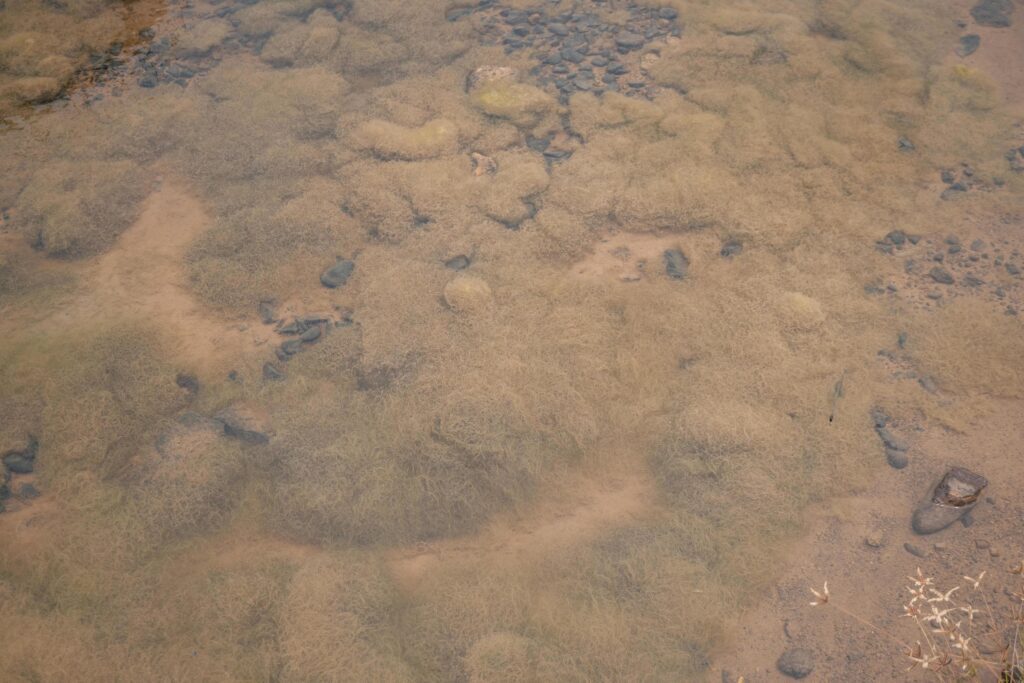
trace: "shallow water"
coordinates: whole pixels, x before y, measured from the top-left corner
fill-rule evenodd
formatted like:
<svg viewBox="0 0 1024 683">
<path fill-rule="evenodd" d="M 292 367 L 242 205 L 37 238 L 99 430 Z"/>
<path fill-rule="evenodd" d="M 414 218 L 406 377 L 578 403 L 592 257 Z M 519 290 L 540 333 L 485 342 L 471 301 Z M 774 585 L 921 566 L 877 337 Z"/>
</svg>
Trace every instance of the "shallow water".
<svg viewBox="0 0 1024 683">
<path fill-rule="evenodd" d="M 908 676 L 900 650 L 806 610 L 806 586 L 834 577 L 862 595 L 872 618 L 900 629 L 899 581 L 918 565 L 956 577 L 1024 555 L 1021 446 L 1024 441 L 1024 285 L 1024 8 L 1008 9 L 1006 26 L 979 25 L 966 2 L 519 0 L 477 3 L 424 0 L 135 1 L 0 2 L 0 449 L 9 456 L 0 523 L 0 679 L 35 681 L 593 681 L 775 679 L 775 658 L 794 643 L 813 652 L 818 680 L 901 680 Z M 985 473 L 991 494 L 964 524 L 921 538 L 909 530 L 911 508 L 950 464 Z"/>
</svg>

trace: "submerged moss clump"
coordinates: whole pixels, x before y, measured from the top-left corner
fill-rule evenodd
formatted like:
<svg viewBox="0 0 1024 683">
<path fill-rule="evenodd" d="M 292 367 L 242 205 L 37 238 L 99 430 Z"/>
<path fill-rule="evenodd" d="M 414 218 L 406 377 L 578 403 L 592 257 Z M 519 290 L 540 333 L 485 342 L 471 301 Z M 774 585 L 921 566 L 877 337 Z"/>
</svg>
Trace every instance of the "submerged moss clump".
<svg viewBox="0 0 1024 683">
<path fill-rule="evenodd" d="M 87 161 L 71 162 L 57 161 L 46 165 L 36 172 L 18 197 L 16 227 L 35 247 L 53 256 L 77 258 L 94 255 L 111 246 L 118 236 L 132 224 L 139 212 L 139 204 L 150 189 L 147 174 L 135 163 L 128 161 Z"/>
</svg>

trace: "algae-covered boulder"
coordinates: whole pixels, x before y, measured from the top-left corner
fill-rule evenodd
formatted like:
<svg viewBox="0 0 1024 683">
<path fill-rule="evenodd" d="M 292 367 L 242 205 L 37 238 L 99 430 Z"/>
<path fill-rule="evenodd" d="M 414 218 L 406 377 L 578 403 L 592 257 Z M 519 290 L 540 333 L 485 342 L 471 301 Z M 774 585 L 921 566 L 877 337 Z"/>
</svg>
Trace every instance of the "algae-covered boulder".
<svg viewBox="0 0 1024 683">
<path fill-rule="evenodd" d="M 74 162 L 58 161 L 39 168 L 19 197 L 17 205 L 17 226 L 34 246 L 53 256 L 72 257 L 90 256 L 108 248 L 121 233 L 131 225 L 137 215 L 140 202 L 148 191 L 147 174 L 133 161 L 86 161 Z"/>
<path fill-rule="evenodd" d="M 529 128 L 535 126 L 547 115 L 555 111 L 556 102 L 550 94 L 534 86 L 518 82 L 510 78 L 507 73 L 499 77 L 482 79 L 472 82 L 469 95 L 472 105 L 487 115 L 507 120 L 521 128 Z"/>
<path fill-rule="evenodd" d="M 468 275 L 459 275 L 449 282 L 444 289 L 444 300 L 452 310 L 462 313 L 470 313 L 484 311 L 490 306 L 493 299 L 491 290 L 486 281 L 479 277 Z"/>
<path fill-rule="evenodd" d="M 388 159 L 420 160 L 457 152 L 458 148 L 458 129 L 454 123 L 446 119 L 439 118 L 428 122 L 417 128 L 407 128 L 384 120 L 372 120 L 361 125 L 352 135 L 353 144 L 361 149 L 369 150 L 380 157 Z"/>
</svg>

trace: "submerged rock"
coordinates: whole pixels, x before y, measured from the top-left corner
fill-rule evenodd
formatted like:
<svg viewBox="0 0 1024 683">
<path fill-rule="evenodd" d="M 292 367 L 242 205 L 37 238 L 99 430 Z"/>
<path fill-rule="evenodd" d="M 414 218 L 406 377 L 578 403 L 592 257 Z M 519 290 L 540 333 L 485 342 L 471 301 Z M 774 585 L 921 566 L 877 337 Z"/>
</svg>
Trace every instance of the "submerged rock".
<svg viewBox="0 0 1024 683">
<path fill-rule="evenodd" d="M 665 271 L 668 276 L 674 279 L 682 279 L 687 275 L 689 264 L 689 260 L 679 248 L 666 250 L 663 255 L 665 266 Z"/>
<path fill-rule="evenodd" d="M 956 49 L 956 54 L 961 57 L 965 57 L 971 55 L 980 47 L 981 37 L 977 34 L 968 34 L 960 37 L 958 46 Z"/>
<path fill-rule="evenodd" d="M 450 269 L 460 271 L 469 267 L 470 263 L 469 257 L 465 255 L 458 255 L 445 261 L 445 266 Z"/>
<path fill-rule="evenodd" d="M 236 404 L 225 409 L 216 415 L 215 419 L 223 425 L 223 433 L 228 436 L 249 443 L 261 445 L 268 443 L 270 438 L 271 432 L 269 417 L 263 410 L 244 404 Z"/>
<path fill-rule="evenodd" d="M 918 505 L 913 514 L 912 527 L 915 532 L 922 535 L 934 533 L 947 527 L 968 513 L 974 506 L 988 482 L 983 476 L 961 467 L 952 467 L 942 478 L 934 488 L 929 498 Z"/>
<path fill-rule="evenodd" d="M 33 471 L 38 448 L 38 442 L 35 437 L 29 436 L 27 441 L 22 445 L 8 450 L 2 457 L 2 461 L 5 468 L 8 472 L 16 474 L 27 474 Z"/>
<path fill-rule="evenodd" d="M 354 261 L 341 259 L 322 273 L 320 277 L 320 281 L 325 287 L 332 288 L 336 288 L 345 285 L 354 270 Z"/>
<path fill-rule="evenodd" d="M 1010 16 L 1013 11 L 1013 0 L 981 0 L 973 6 L 970 12 L 975 21 L 980 25 L 994 27 L 1007 27 L 1012 24 Z"/>
<path fill-rule="evenodd" d="M 809 650 L 802 648 L 792 648 L 787 650 L 781 655 L 777 661 L 777 668 L 783 674 L 791 678 L 800 679 L 804 678 L 810 674 L 814 668 L 814 656 Z"/>
</svg>

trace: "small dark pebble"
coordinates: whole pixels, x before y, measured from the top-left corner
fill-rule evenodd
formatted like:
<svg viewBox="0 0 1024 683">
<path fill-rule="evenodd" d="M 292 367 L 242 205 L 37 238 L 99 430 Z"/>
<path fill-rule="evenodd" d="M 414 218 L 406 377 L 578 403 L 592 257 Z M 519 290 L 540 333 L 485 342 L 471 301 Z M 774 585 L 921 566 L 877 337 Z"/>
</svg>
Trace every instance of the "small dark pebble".
<svg viewBox="0 0 1024 683">
<path fill-rule="evenodd" d="M 904 244 L 906 240 L 906 236 L 904 232 L 900 230 L 895 230 L 888 233 L 885 239 L 891 244 L 899 246 Z"/>
<path fill-rule="evenodd" d="M 668 7 L 662 7 L 658 12 L 658 16 L 663 19 L 672 20 L 676 19 L 678 16 L 678 12 L 674 8 Z"/>
<path fill-rule="evenodd" d="M 312 326 L 300 335 L 299 340 L 308 343 L 315 341 L 321 336 L 321 328 L 318 326 Z"/>
<path fill-rule="evenodd" d="M 908 334 L 904 331 L 898 332 L 897 343 L 899 348 L 904 349 L 908 338 Z"/>
<path fill-rule="evenodd" d="M 937 266 L 932 268 L 929 274 L 933 281 L 940 284 L 950 285 L 954 283 L 954 279 L 951 273 L 945 269 Z"/>
<path fill-rule="evenodd" d="M 665 271 L 668 276 L 674 279 L 683 279 L 687 273 L 689 264 L 689 260 L 680 249 L 671 249 L 665 251 L 663 255 L 665 266 Z"/>
<path fill-rule="evenodd" d="M 175 379 L 176 385 L 192 394 L 198 393 L 200 385 L 196 376 L 186 373 L 178 373 Z"/>
<path fill-rule="evenodd" d="M 907 542 L 903 546 L 906 551 L 911 554 L 917 557 L 922 558 L 927 557 L 927 552 L 919 547 L 911 543 Z"/>
<path fill-rule="evenodd" d="M 960 252 L 962 248 L 959 244 L 955 244 L 948 247 L 948 253 L 951 254 L 955 254 Z"/>
<path fill-rule="evenodd" d="M 277 317 L 276 318 L 275 302 L 272 300 L 264 300 L 259 302 L 257 309 L 258 314 L 261 320 L 265 324 L 270 324 L 276 321 Z"/>
<path fill-rule="evenodd" d="M 23 453 L 12 453 L 3 457 L 3 463 L 7 470 L 14 474 L 27 474 L 32 472 L 34 468 L 34 458 L 29 458 Z"/>
<path fill-rule="evenodd" d="M 739 240 L 731 239 L 723 243 L 720 251 L 720 255 L 725 258 L 730 258 L 740 254 L 743 250 L 743 245 Z"/>
<path fill-rule="evenodd" d="M 643 46 L 645 40 L 642 35 L 629 31 L 624 31 L 617 34 L 615 38 L 616 45 L 621 49 L 626 50 L 631 50 L 638 49 Z"/>
<path fill-rule="evenodd" d="M 971 243 L 970 248 L 972 251 L 979 252 L 984 250 L 986 245 L 984 241 L 980 239 L 976 239 Z"/>
<path fill-rule="evenodd" d="M 883 408 L 875 406 L 871 409 L 870 413 L 873 423 L 876 428 L 885 428 L 891 420 L 891 416 Z"/>
<path fill-rule="evenodd" d="M 273 364 L 269 362 L 265 362 L 262 369 L 262 375 L 265 380 L 275 381 L 284 379 L 284 374 Z"/>
<path fill-rule="evenodd" d="M 459 271 L 468 268 L 470 264 L 470 259 L 465 255 L 458 255 L 445 261 L 445 266 L 450 269 Z M 544 147 L 547 148 L 547 141 L 544 139 Z M 543 151 L 543 149 L 539 149 L 538 151 Z"/>
<path fill-rule="evenodd" d="M 1021 274 L 1021 270 L 1015 263 L 1007 262 L 1005 265 L 1005 269 L 1008 274 L 1016 276 Z"/>
<path fill-rule="evenodd" d="M 981 41 L 979 34 L 967 34 L 959 38 L 959 45 L 956 49 L 956 53 L 961 57 L 965 57 L 974 53 L 979 48 Z"/>
<path fill-rule="evenodd" d="M 908 465 L 909 459 L 905 451 L 903 451 L 892 449 L 886 449 L 886 456 L 888 464 L 892 467 L 899 470 L 904 468 Z"/>
<path fill-rule="evenodd" d="M 941 179 L 944 183 L 948 184 L 952 184 L 955 180 L 955 175 L 953 171 L 948 169 L 943 169 L 941 172 Z"/>
<path fill-rule="evenodd" d="M 778 670 L 783 674 L 789 677 L 797 679 L 802 679 L 809 675 L 814 669 L 814 659 L 813 654 L 808 650 L 801 648 L 792 648 L 784 652 L 779 658 L 776 663 Z"/>
<path fill-rule="evenodd" d="M 35 499 L 40 496 L 40 493 L 34 485 L 30 483 L 25 483 L 20 486 L 17 495 L 20 499 L 25 500 Z"/>
<path fill-rule="evenodd" d="M 902 151 L 913 151 L 915 148 L 914 144 L 907 138 L 902 136 L 897 140 L 898 148 Z"/>
<path fill-rule="evenodd" d="M 343 286 L 347 281 L 354 269 L 354 263 L 350 260 L 339 260 L 321 274 L 320 281 L 325 287 L 332 288 Z"/>
<path fill-rule="evenodd" d="M 302 342 L 300 339 L 292 339 L 281 344 L 280 348 L 282 352 L 289 356 L 296 354 L 300 350 Z"/>
</svg>

